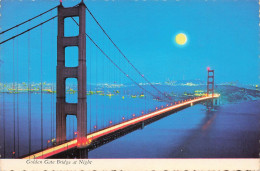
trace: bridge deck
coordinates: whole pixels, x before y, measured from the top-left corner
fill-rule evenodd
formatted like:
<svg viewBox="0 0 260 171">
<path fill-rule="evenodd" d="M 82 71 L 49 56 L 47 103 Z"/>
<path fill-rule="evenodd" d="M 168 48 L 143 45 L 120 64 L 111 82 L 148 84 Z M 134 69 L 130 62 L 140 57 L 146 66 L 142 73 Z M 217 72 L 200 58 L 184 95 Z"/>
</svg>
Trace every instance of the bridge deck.
<svg viewBox="0 0 260 171">
<path fill-rule="evenodd" d="M 184 102 L 166 107 L 162 109 L 159 109 L 155 111 L 145 115 L 137 117 L 132 119 L 110 127 L 104 129 L 87 135 L 87 140 L 86 145 L 90 144 L 92 141 L 106 135 L 124 128 L 128 127 L 128 126 L 136 124 L 146 120 L 176 109 L 189 105 L 204 101 L 210 99 L 219 97 L 219 95 L 215 94 L 214 97 L 210 96 L 206 97 L 201 97 L 190 100 L 185 100 Z M 44 150 L 28 156 L 23 158 L 24 159 L 34 159 L 32 158 L 41 159 L 46 158 L 54 155 L 68 150 L 76 147 L 77 145 L 77 139 L 74 139 L 59 145 L 52 147 L 48 148 Z"/>
</svg>

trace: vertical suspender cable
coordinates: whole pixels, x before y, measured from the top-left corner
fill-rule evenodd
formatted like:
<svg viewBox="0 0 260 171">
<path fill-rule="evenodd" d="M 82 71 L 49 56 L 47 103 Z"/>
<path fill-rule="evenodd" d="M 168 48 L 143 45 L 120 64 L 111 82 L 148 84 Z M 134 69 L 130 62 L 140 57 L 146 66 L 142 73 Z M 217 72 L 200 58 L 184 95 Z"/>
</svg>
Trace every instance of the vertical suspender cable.
<svg viewBox="0 0 260 171">
<path fill-rule="evenodd" d="M 87 81 L 88 75 L 88 62 L 86 59 L 86 79 L 85 77 L 86 81 L 86 92 L 84 92 L 86 96 L 86 111 L 85 115 L 86 119 L 86 124 L 85 122 L 86 126 L 86 133 L 88 136 L 88 98 L 87 94 L 88 90 L 88 79 Z M 73 118 L 73 139 L 74 137 L 74 116 Z M 86 49 L 87 47 L 87 42 L 85 42 L 86 44 Z M 87 57 L 87 54 L 86 55 Z"/>
<path fill-rule="evenodd" d="M 73 117 L 73 132 L 72 136 L 73 134 L 73 140 L 74 138 L 74 130 L 75 132 L 74 127 L 74 118 L 76 117 Z"/>
<path fill-rule="evenodd" d="M 104 128 L 105 127 L 104 122 L 104 117 L 105 113 L 104 106 L 105 102 L 105 98 L 101 98 L 103 99 L 102 106 L 102 112 L 101 110 L 102 114 L 101 116 L 102 118 L 102 122 L 101 120 L 102 124 L 102 128 Z M 105 77 L 104 62 L 104 58 L 101 59 L 103 59 L 102 62 L 102 67 L 103 71 L 102 69 L 103 81 L 103 85 L 102 86 L 104 96 L 105 94 L 104 84 L 105 82 Z"/>
<path fill-rule="evenodd" d="M 53 120 L 52 125 L 52 132 L 53 130 L 52 135 L 54 137 L 51 137 L 55 139 L 56 135 L 55 137 L 55 98 L 54 93 L 57 93 L 55 92 L 56 90 L 54 86 L 54 82 L 53 81 L 52 88 L 53 89 L 52 96 L 52 104 L 53 102 L 52 108 L 52 112 L 53 110 L 52 115 L 53 113 L 52 118 L 52 122 Z"/>
<path fill-rule="evenodd" d="M 89 115 L 90 119 L 89 123 L 90 127 L 90 134 L 91 132 L 91 117 L 92 111 L 91 113 L 92 109 L 91 111 L 92 107 L 91 102 L 92 97 L 91 92 L 92 94 L 92 84 L 91 86 L 92 82 L 92 62 L 91 58 L 92 58 L 90 53 L 90 63 L 89 61 L 90 65 L 90 70 L 89 68 L 90 74 L 90 80 L 89 87 L 90 85 L 89 93 L 88 93 L 90 97 L 90 106 L 89 104 L 90 108 L 89 112 L 90 110 Z"/>
<path fill-rule="evenodd" d="M 49 139 L 51 143 L 52 139 L 52 121 L 53 123 L 52 118 L 52 95 L 53 91 L 52 86 L 52 79 L 50 82 L 51 87 L 50 85 L 51 92 L 50 95 L 49 99 L 50 97 L 50 121 L 51 119 L 50 126 L 50 134 L 49 137 L 50 135 Z M 52 68 L 52 65 L 51 66 Z"/>
<path fill-rule="evenodd" d="M 69 123 L 68 134 L 68 136 L 67 134 L 68 140 L 69 140 L 71 132 L 71 117 L 66 117 Z"/>
<path fill-rule="evenodd" d="M 50 82 L 51 83 L 51 87 L 50 102 L 50 112 L 51 116 L 50 117 L 51 121 L 50 126 L 51 126 L 50 131 L 50 139 L 49 137 L 51 143 L 52 141 L 52 121 L 53 123 L 52 118 L 52 91 L 53 93 L 52 84 L 52 78 Z M 53 60 L 50 61 L 52 61 L 51 64 L 51 72 L 52 70 L 53 64 L 52 66 Z M 50 34 L 51 38 L 55 36 L 53 35 L 55 34 Z M 52 10 L 50 15 L 51 15 L 52 18 Z M 53 33 L 54 28 L 53 30 L 52 28 L 52 33 Z M 51 51 L 53 54 L 52 48 Z M 54 26 L 54 23 L 53 24 Z"/>
<path fill-rule="evenodd" d="M 52 142 L 52 140 L 54 137 L 54 82 L 53 80 L 55 79 L 52 79 L 51 92 L 52 90 L 51 97 L 51 122 L 52 120 L 51 125 L 51 141 L 49 142 Z M 51 70 L 53 74 L 54 72 L 54 60 L 50 60 L 52 61 L 52 68 Z M 54 42 L 54 31 L 55 29 L 54 28 L 52 30 L 53 32 L 52 36 L 51 36 L 53 40 L 52 42 Z M 53 28 L 55 25 L 55 22 L 53 18 L 53 26 L 52 24 Z M 51 16 L 53 16 L 53 12 L 51 12 Z M 54 50 L 53 51 L 54 53 Z"/>
<path fill-rule="evenodd" d="M 102 70 L 103 78 L 103 87 L 102 85 L 103 89 L 103 93 L 105 96 L 105 89 L 104 85 L 105 81 L 105 71 L 104 67 L 105 69 L 104 60 L 106 59 L 102 58 L 103 60 L 102 59 L 102 64 L 103 72 Z M 105 98 L 103 98 L 102 109 L 102 117 L 101 115 L 102 119 L 102 123 L 103 127 L 102 125 L 103 129 L 105 127 L 104 123 L 105 109 L 104 111 L 105 104 L 104 106 L 105 102 Z"/>
<path fill-rule="evenodd" d="M 16 89 L 17 95 L 16 93 L 17 97 L 17 104 L 16 108 L 17 116 L 17 135 L 18 133 L 17 138 L 18 142 L 17 157 L 19 157 L 20 141 L 20 137 L 19 130 L 20 132 L 19 125 L 19 91 L 18 93 L 19 89 L 18 86 L 19 86 L 18 82 L 19 84 L 18 77 L 19 79 L 18 74 L 19 70 L 17 69 L 19 68 L 18 65 L 19 64 L 18 59 L 18 46 L 19 48 L 18 43 L 18 37 L 17 39 L 17 49 L 16 64 L 16 73 L 17 71 L 16 76 L 17 77 L 16 80 L 17 84 Z M 17 32 L 18 34 L 18 30 L 17 28 Z"/>
<path fill-rule="evenodd" d="M 43 86 L 42 76 L 43 77 L 42 73 L 43 75 L 42 68 L 43 70 L 42 65 L 42 61 L 43 63 L 42 58 L 42 24 L 41 27 L 41 57 L 40 55 L 41 61 L 40 63 L 41 67 L 41 150 L 43 150 L 43 97 L 42 93 L 44 92 L 42 90 Z"/>
<path fill-rule="evenodd" d="M 55 124 L 54 118 L 54 114 L 55 116 L 54 111 L 54 104 L 55 106 L 54 97 L 54 90 L 55 92 L 54 87 L 54 82 L 52 82 L 52 84 L 51 89 L 52 87 L 51 100 L 52 98 L 51 102 L 52 106 L 51 104 L 51 116 L 52 114 L 51 119 L 52 121 L 51 126 L 52 130 L 51 128 L 51 143 L 52 141 L 55 137 L 54 132 L 54 122 Z"/>
<path fill-rule="evenodd" d="M 95 74 L 95 78 L 94 76 L 95 82 L 95 90 L 94 88 L 95 92 L 97 88 L 97 59 L 98 55 L 97 54 L 93 57 L 96 57 L 93 59 L 95 66 L 94 70 L 93 68 Z M 93 113 L 93 123 L 95 126 L 95 118 L 97 117 L 95 117 L 97 110 L 97 97 L 94 93 L 95 100 L 95 104 L 94 102 L 95 106 L 95 113 Z"/>
<path fill-rule="evenodd" d="M 5 93 L 4 89 L 5 91 L 4 75 L 3 73 L 2 78 L 3 82 L 2 80 L 3 89 L 3 130 L 4 134 L 3 138 L 4 146 L 4 152 L 3 155 L 5 159 L 6 150 L 5 139 L 6 135 L 5 131 L 6 133 L 5 128 Z M 4 68 L 4 63 L 3 66 L 3 71 L 5 71 Z"/>
<path fill-rule="evenodd" d="M 15 159 L 15 135 L 16 131 L 15 126 L 15 68 L 14 63 L 15 65 L 14 59 L 15 55 L 14 52 L 15 48 L 14 50 L 14 45 L 15 39 L 13 39 L 13 81 L 12 85 L 13 99 L 13 134 L 14 138 L 12 139 L 14 139 L 13 144 L 13 156 Z"/>
<path fill-rule="evenodd" d="M 43 117 L 42 102 L 42 24 L 41 26 L 41 150 L 43 150 Z"/>
<path fill-rule="evenodd" d="M 29 155 L 31 152 L 31 106 L 30 102 L 31 104 L 30 89 L 30 32 L 28 32 L 28 123 L 29 139 Z"/>
<path fill-rule="evenodd" d="M 90 109 L 92 109 L 92 107 L 95 107 L 92 105 L 96 103 L 93 103 L 93 99 L 94 100 L 92 95 L 93 87 L 94 79 L 92 73 L 93 75 L 93 67 L 94 69 L 93 60 L 94 62 L 93 58 L 97 56 L 93 53 L 92 54 L 90 60 L 91 65 L 90 66 L 90 84 L 91 82 L 90 89 L 91 93 L 90 96 L 91 94 L 90 98 L 91 96 L 90 103 Z M 90 110 L 90 132 L 92 127 L 92 122 L 93 118 L 92 115 L 94 110 Z"/>
<path fill-rule="evenodd" d="M 97 112 L 98 108 L 98 96 L 97 92 L 98 88 L 97 90 L 98 86 L 98 58 L 96 55 L 95 59 L 96 57 L 96 73 L 95 71 L 96 78 L 96 96 L 95 94 L 96 98 L 96 109 L 95 113 L 96 117 L 96 121 L 95 126 L 98 127 L 97 122 L 97 116 L 98 110 Z"/>
</svg>

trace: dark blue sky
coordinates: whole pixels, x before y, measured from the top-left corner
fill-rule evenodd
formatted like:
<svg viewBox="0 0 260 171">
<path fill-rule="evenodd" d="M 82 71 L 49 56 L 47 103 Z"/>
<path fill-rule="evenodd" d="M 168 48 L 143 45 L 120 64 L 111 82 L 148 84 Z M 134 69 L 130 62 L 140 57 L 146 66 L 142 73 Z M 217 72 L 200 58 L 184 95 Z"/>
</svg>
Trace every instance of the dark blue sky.
<svg viewBox="0 0 260 171">
<path fill-rule="evenodd" d="M 186 1 L 182 0 L 176 1 L 171 0 L 163 1 L 159 0 L 135 1 L 110 1 L 96 1 L 84 1 L 91 11 L 107 32 L 130 60 L 149 80 L 157 82 L 169 79 L 174 80 L 206 79 L 206 69 L 209 65 L 215 72 L 217 82 L 223 82 L 238 81 L 242 83 L 259 83 L 259 11 L 258 0 L 202 0 Z M 58 1 L 49 1 L 37 0 L 33 1 L 25 0 L 20 1 L 2 0 L 1 17 L 0 23 L 3 30 L 34 16 L 58 4 Z M 56 27 L 54 23 L 44 26 L 44 47 L 46 47 L 52 42 L 56 42 Z M 11 63 L 12 41 L 2 47 L 0 55 L 5 64 Z M 181 47 L 174 43 L 174 38 L 176 34 L 182 32 L 188 35 L 188 42 L 185 46 Z M 47 68 L 52 60 L 57 58 L 51 54 L 56 54 L 55 49 L 57 45 L 52 45 L 46 54 L 44 67 Z M 40 29 L 31 34 L 31 41 L 39 40 Z M 72 6 L 80 1 L 64 1 L 64 6 Z M 20 43 L 21 48 L 18 53 L 23 54 L 27 53 Z M 28 36 L 24 35 L 20 42 L 26 41 Z M 39 63 L 39 58 L 35 58 L 31 63 Z M 52 69 L 46 69 L 46 75 L 52 73 Z M 89 25 L 87 20 L 87 29 L 96 27 Z M 8 37 L 8 35 L 4 35 L 1 40 Z M 39 52 L 35 52 L 35 56 L 39 55 Z M 52 15 L 47 14 L 46 19 Z M 26 65 L 21 69 L 26 69 Z M 54 38 L 50 37 L 54 34 Z"/>
</svg>

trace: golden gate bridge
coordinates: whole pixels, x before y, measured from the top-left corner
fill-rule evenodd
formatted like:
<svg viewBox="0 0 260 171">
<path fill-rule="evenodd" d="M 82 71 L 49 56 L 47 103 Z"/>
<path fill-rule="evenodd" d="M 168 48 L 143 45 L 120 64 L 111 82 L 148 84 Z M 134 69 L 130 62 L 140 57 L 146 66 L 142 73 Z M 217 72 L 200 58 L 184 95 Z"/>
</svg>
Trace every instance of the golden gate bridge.
<svg viewBox="0 0 260 171">
<path fill-rule="evenodd" d="M 213 102 L 221 95 L 214 93 L 214 70 L 208 69 L 207 93 L 198 97 L 178 98 L 162 91 L 141 72 L 135 66 L 115 43 L 82 0 L 80 3 L 72 7 L 65 8 L 62 3 L 32 18 L 1 32 L 0 35 L 4 35 L 16 29 L 16 34 L 12 35 L 0 42 L 2 47 L 7 44 L 11 48 L 7 52 L 12 58 L 9 69 L 2 67 L 1 75 L 2 89 L 1 117 L 3 122 L 1 137 L 3 146 L 0 157 L 9 158 L 16 158 L 39 159 L 43 158 L 60 157 L 65 153 L 78 148 L 78 157 L 86 159 L 89 151 L 130 132 L 140 128 L 170 114 L 202 102 L 206 102 L 208 108 L 212 108 Z M 57 18 L 57 51 L 53 50 L 53 45 L 45 49 L 43 26 L 49 23 L 51 28 L 55 23 Z M 90 20 L 98 27 L 92 31 L 96 32 L 98 28 L 102 35 L 100 43 L 86 31 L 86 22 Z M 107 101 L 92 97 L 94 95 L 98 95 L 103 98 L 117 96 L 117 107 L 105 109 L 103 104 Z M 27 45 L 27 59 L 20 63 L 19 44 L 19 37 L 28 35 L 22 43 Z M 66 36 L 66 19 L 71 20 L 79 31 L 76 36 Z M 44 21 L 36 24 L 21 32 L 18 28 L 35 20 L 39 19 L 51 12 L 51 16 Z M 51 74 L 55 73 L 56 65 L 56 81 L 52 80 L 52 84 L 47 85 L 44 81 L 44 68 L 49 69 Z M 51 51 L 53 57 L 57 53 L 57 63 L 44 61 L 44 51 Z M 31 40 L 34 29 L 39 29 L 37 34 L 39 51 L 34 47 L 36 43 Z M 130 92 L 123 85 L 130 81 L 137 90 Z M 70 53 L 66 50 L 71 47 L 76 47 L 77 53 Z M 141 98 L 132 104 L 126 98 Z M 77 85 L 70 85 L 67 81 L 74 78 Z M 27 70 L 20 71 L 19 64 L 26 66 Z M 68 97 L 73 93 L 75 101 L 70 102 Z M 40 80 L 39 84 L 34 83 L 32 76 Z M 38 104 L 37 111 L 32 111 L 33 105 Z M 55 33 L 51 33 L 51 43 L 55 42 L 53 38 Z M 6 117 L 12 117 L 9 122 L 6 126 Z M 69 66 L 71 60 L 78 64 Z M 67 53 L 74 57 L 69 61 Z M 136 103 L 143 107 L 135 109 Z M 46 94 L 51 96 L 46 103 Z M 109 80 L 107 84 L 99 84 L 104 81 Z M 26 113 L 28 118 L 19 116 Z M 57 10 L 57 15 L 53 15 L 53 10 Z M 12 131 L 7 131 L 12 123 Z M 44 106 L 51 109 L 46 112 Z M 37 64 L 32 62 L 37 58 Z M 3 67 L 6 60 L 2 60 Z M 24 76 L 28 80 L 21 80 Z M 56 93 L 56 106 L 54 96 Z M 69 124 L 73 123 L 73 129 Z M 35 72 L 40 74 L 34 76 Z M 85 15 L 89 15 L 88 20 Z M 105 40 L 110 43 L 105 44 Z M 50 61 L 56 59 L 52 57 Z M 7 75 L 6 71 L 11 71 Z M 33 94 L 38 94 L 38 98 Z M 72 133 L 72 137 L 67 136 Z M 36 126 L 32 127 L 37 122 Z"/>
</svg>

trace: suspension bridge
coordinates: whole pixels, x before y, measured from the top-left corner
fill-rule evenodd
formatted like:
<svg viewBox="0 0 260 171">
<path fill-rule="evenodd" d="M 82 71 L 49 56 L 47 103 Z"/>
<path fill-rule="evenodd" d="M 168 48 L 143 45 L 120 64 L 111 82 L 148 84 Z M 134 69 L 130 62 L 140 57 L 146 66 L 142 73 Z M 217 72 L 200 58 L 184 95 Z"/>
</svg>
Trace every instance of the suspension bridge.
<svg viewBox="0 0 260 171">
<path fill-rule="evenodd" d="M 38 159 L 56 157 L 74 149 L 78 149 L 80 158 L 86 158 L 89 151 L 117 138 L 137 129 L 142 128 L 146 125 L 168 115 L 199 103 L 206 103 L 208 108 L 212 108 L 214 102 L 221 95 L 214 93 L 214 70 L 208 69 L 207 91 L 197 96 L 184 96 L 167 92 L 163 86 L 152 83 L 125 55 L 108 34 L 82 0 L 80 3 L 72 7 L 64 7 L 62 3 L 34 17 L 1 32 L 1 47 L 2 51 L 0 64 L 1 68 L 1 117 L 2 121 L 1 134 L 1 157 L 8 158 Z M 52 76 L 56 69 L 56 77 Z M 86 28 L 87 24 L 92 25 Z M 52 44 L 57 41 L 56 45 Z"/>
</svg>

